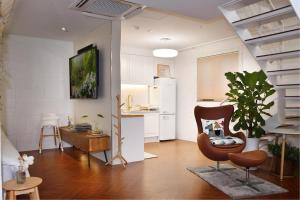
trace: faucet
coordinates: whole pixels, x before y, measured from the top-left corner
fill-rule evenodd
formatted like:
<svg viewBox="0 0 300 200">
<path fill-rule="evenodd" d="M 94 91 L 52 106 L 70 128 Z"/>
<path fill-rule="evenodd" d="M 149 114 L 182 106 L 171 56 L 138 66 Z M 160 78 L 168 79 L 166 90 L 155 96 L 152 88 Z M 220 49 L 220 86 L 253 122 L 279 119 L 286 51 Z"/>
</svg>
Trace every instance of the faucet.
<svg viewBox="0 0 300 200">
<path fill-rule="evenodd" d="M 128 95 L 127 98 L 127 109 L 129 112 L 132 108 L 132 102 L 133 98 L 132 95 Z"/>
</svg>

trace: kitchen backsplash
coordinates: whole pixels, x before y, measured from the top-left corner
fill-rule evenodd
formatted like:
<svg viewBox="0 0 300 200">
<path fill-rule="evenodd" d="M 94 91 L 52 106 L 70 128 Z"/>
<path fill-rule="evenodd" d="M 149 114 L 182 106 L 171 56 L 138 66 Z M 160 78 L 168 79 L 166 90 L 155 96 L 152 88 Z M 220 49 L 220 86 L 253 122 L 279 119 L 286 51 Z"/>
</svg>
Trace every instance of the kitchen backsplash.
<svg viewBox="0 0 300 200">
<path fill-rule="evenodd" d="M 144 106 L 149 104 L 149 94 L 148 85 L 140 85 L 126 84 L 122 84 L 121 87 L 121 102 L 126 104 L 125 106 L 127 106 L 127 102 L 128 95 L 131 95 L 132 100 L 132 104 L 133 106 L 140 105 Z"/>
</svg>

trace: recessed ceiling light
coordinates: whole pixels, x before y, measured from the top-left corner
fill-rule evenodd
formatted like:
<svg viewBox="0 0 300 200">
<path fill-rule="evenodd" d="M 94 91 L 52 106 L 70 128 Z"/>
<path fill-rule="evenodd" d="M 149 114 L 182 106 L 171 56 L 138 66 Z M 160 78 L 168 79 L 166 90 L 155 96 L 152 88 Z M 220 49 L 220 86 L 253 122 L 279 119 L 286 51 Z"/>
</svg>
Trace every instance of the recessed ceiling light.
<svg viewBox="0 0 300 200">
<path fill-rule="evenodd" d="M 68 32 L 68 29 L 65 27 L 61 27 L 61 30 L 65 32 Z"/>
</svg>

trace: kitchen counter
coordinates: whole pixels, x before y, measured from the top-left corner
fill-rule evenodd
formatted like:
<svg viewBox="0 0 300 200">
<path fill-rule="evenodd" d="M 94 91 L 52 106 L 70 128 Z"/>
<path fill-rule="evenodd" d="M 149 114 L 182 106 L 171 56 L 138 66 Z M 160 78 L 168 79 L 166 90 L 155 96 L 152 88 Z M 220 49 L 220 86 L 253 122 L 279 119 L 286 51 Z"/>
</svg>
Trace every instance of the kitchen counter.
<svg viewBox="0 0 300 200">
<path fill-rule="evenodd" d="M 154 110 L 152 111 L 148 110 L 150 111 L 144 110 L 140 110 L 142 111 L 122 111 L 122 115 L 128 115 L 126 114 L 130 115 L 133 114 L 131 115 L 138 114 L 136 115 L 140 114 L 155 113 L 159 113 L 159 110 Z"/>
<path fill-rule="evenodd" d="M 123 155 L 128 162 L 133 162 L 140 161 L 144 160 L 144 115 L 140 114 L 122 114 L 121 125 L 121 131 L 122 137 L 124 137 L 122 148 Z"/>
<path fill-rule="evenodd" d="M 138 114 L 128 113 L 124 114 L 126 113 L 122 113 L 121 117 L 124 118 L 133 118 L 144 117 L 144 115 L 142 114 Z"/>
</svg>

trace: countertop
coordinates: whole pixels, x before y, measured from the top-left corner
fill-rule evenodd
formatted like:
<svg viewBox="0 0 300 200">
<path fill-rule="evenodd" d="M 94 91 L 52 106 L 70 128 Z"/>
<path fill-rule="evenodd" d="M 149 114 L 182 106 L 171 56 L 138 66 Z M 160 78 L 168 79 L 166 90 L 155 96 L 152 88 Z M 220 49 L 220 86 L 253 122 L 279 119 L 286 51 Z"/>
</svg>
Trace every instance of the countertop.
<svg viewBox="0 0 300 200">
<path fill-rule="evenodd" d="M 138 114 L 126 113 L 122 113 L 121 117 L 124 118 L 137 118 L 144 117 L 144 114 Z"/>
</svg>

